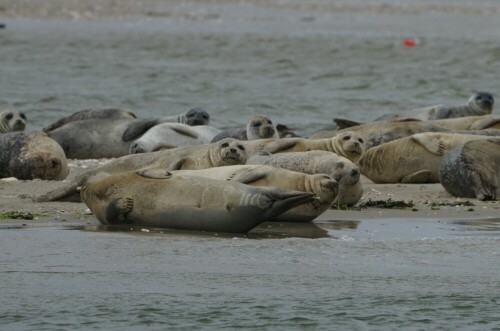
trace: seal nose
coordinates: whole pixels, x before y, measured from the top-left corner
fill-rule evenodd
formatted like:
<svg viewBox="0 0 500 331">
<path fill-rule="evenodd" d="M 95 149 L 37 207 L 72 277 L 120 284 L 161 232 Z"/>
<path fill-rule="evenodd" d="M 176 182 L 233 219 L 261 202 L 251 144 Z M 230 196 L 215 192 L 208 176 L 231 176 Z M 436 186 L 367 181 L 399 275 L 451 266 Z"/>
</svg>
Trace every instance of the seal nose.
<svg viewBox="0 0 500 331">
<path fill-rule="evenodd" d="M 351 172 L 351 176 L 354 177 L 359 177 L 359 170 L 357 169 L 353 169 Z"/>
<path fill-rule="evenodd" d="M 135 143 L 131 145 L 129 150 L 129 154 L 132 154 L 145 153 L 145 149 L 140 145 L 137 143 Z"/>
<path fill-rule="evenodd" d="M 235 153 L 236 153 L 237 150 L 234 148 L 230 148 L 230 152 Z"/>
</svg>

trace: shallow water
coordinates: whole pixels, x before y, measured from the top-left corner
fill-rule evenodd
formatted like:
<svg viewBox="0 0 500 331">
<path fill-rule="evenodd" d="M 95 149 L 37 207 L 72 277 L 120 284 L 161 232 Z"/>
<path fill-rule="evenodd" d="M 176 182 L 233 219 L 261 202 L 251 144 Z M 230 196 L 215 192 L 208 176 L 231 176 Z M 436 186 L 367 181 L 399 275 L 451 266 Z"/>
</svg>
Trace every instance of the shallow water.
<svg viewBox="0 0 500 331">
<path fill-rule="evenodd" d="M 453 221 L 363 220 L 359 222 L 328 222 L 291 232 L 275 227 L 249 237 L 177 233 L 104 231 L 93 228 L 3 226 L 0 230 L 0 324 L 2 329 L 188 329 L 197 328 L 310 329 L 432 329 L 499 330 L 500 236 L 498 221 Z M 143 117 L 177 114 L 195 106 L 205 108 L 211 115 L 214 127 L 241 126 L 252 114 L 264 114 L 307 135 L 329 123 L 334 116 L 366 121 L 387 112 L 442 103 L 461 104 L 476 90 L 491 91 L 496 97 L 500 83 L 500 22 L 498 11 L 479 14 L 456 13 L 439 10 L 424 13 L 314 10 L 307 6 L 285 9 L 219 2 L 206 10 L 220 13 L 215 19 L 189 20 L 167 17 L 160 19 L 127 21 L 69 22 L 3 19 L 8 28 L 0 31 L 0 108 L 15 107 L 28 113 L 30 129 L 39 129 L 66 114 L 89 107 L 127 107 Z M 496 1 L 456 1 L 448 2 L 469 8 L 500 7 Z M 399 46 L 405 37 L 419 38 L 419 45 L 409 48 Z M 409 1 L 386 1 L 395 5 Z"/>
</svg>

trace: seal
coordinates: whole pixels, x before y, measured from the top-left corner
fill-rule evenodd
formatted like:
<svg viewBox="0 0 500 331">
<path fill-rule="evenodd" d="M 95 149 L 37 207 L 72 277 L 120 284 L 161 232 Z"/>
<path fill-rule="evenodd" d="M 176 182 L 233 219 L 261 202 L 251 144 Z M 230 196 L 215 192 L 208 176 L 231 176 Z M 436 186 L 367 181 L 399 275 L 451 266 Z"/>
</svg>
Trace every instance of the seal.
<svg viewBox="0 0 500 331">
<path fill-rule="evenodd" d="M 358 167 L 348 159 L 331 152 L 317 151 L 299 152 L 294 152 L 274 154 L 270 154 L 266 152 L 259 152 L 253 155 L 247 160 L 247 164 L 259 164 L 268 165 L 302 173 L 311 174 L 325 174 L 336 180 L 339 184 L 339 198 L 333 203 L 336 205 L 354 205 L 361 197 L 363 193 L 362 185 L 357 183 L 360 181 L 360 171 Z"/>
<path fill-rule="evenodd" d="M 22 180 L 42 179 L 43 180 L 63 180 L 67 176 L 69 172 L 66 158 L 62 149 L 57 142 L 49 138 L 45 133 L 39 132 L 13 132 L 0 135 L 0 178 L 13 177 Z"/>
<path fill-rule="evenodd" d="M 150 129 L 138 139 L 132 142 L 129 149 L 129 154 L 144 153 L 159 150 L 165 148 L 171 148 L 192 145 L 208 144 L 221 131 L 218 129 L 207 125 L 191 126 L 179 123 L 161 123 Z"/>
<path fill-rule="evenodd" d="M 213 138 L 211 142 L 215 142 L 225 138 L 229 137 L 241 140 L 248 140 L 263 139 L 270 138 L 279 139 L 279 135 L 278 131 L 269 118 L 261 115 L 256 115 L 247 122 L 246 128 L 242 128 L 227 130 L 220 133 Z"/>
<path fill-rule="evenodd" d="M 427 132 L 413 135 L 409 137 L 398 139 L 367 150 L 357 162 L 357 165 L 361 168 L 361 173 L 376 183 L 435 183 L 439 182 L 439 170 L 442 158 L 449 151 L 459 145 L 471 140 L 484 140 L 490 138 L 487 136 L 460 134 Z"/>
<path fill-rule="evenodd" d="M 286 190 L 308 192 L 316 194 L 319 198 L 296 207 L 278 216 L 275 220 L 286 222 L 310 222 L 329 208 L 338 196 L 338 184 L 332 177 L 322 174 L 311 175 L 270 166 L 262 165 L 236 165 L 234 166 L 229 166 L 197 170 L 182 170 L 171 172 L 175 175 L 190 176 L 198 176 L 215 179 L 229 181 L 234 181 L 253 186 L 260 186 L 275 187 Z"/>
<path fill-rule="evenodd" d="M 439 177 L 441 183 L 447 192 L 454 196 L 466 198 L 476 198 L 482 200 L 500 200 L 500 138 L 493 138 L 485 140 L 470 141 L 453 149 L 444 156 L 440 166 Z"/>
<path fill-rule="evenodd" d="M 81 190 L 81 197 L 102 224 L 129 224 L 153 227 L 198 231 L 245 233 L 263 222 L 275 218 L 287 210 L 317 198 L 314 194 L 306 192 L 288 191 L 272 188 L 250 186 L 236 182 L 216 180 L 202 177 L 173 175 L 163 170 L 147 170 L 136 172 L 129 172 L 110 177 L 85 185 Z"/>
<path fill-rule="evenodd" d="M 363 136 L 366 149 L 368 149 L 393 140 L 410 136 L 417 133 L 428 132 L 445 132 L 449 130 L 447 129 L 432 123 L 432 121 L 424 121 L 406 118 L 392 120 L 373 122 L 347 128 L 347 129 L 328 131 L 321 131 L 314 134 L 309 139 L 321 139 L 330 138 L 342 133 L 349 132 L 358 132 Z"/>
<path fill-rule="evenodd" d="M 320 150 L 332 152 L 338 155 L 345 157 L 354 162 L 364 153 L 365 147 L 365 143 L 363 137 L 358 132 L 350 131 L 349 131 L 338 134 L 332 138 L 320 139 L 292 138 L 285 138 L 274 141 L 267 144 L 264 150 L 272 154 L 287 152 L 302 152 L 314 150 Z"/>
<path fill-rule="evenodd" d="M 79 197 L 74 197 L 78 187 L 95 180 L 129 171 L 134 171 L 147 168 L 154 169 L 183 170 L 181 169 L 202 169 L 206 168 L 240 164 L 244 164 L 247 158 L 246 150 L 240 141 L 228 138 L 219 142 L 210 144 L 189 146 L 163 150 L 149 153 L 128 155 L 114 159 L 104 165 L 86 172 L 76 177 L 68 184 L 33 199 L 34 201 L 39 202 L 62 200 L 79 201 Z"/>
<path fill-rule="evenodd" d="M 47 132 L 52 131 L 68 123 L 76 121 L 91 119 L 136 119 L 137 117 L 135 114 L 128 110 L 117 108 L 93 108 L 91 109 L 86 109 L 75 112 L 68 116 L 62 118 L 58 120 L 43 128 L 43 131 L 47 133 Z"/>
<path fill-rule="evenodd" d="M 374 120 L 376 121 L 402 117 L 406 117 L 423 120 L 431 120 L 462 117 L 469 116 L 475 116 L 491 114 L 494 104 L 494 98 L 492 94 L 488 92 L 475 92 L 468 100 L 466 104 L 454 106 L 444 105 L 437 105 L 429 107 L 415 109 L 400 113 L 386 114 Z"/>
<path fill-rule="evenodd" d="M 27 118 L 25 114 L 21 112 L 14 110 L 6 110 L 1 112 L 0 113 L 0 133 L 23 131 L 25 130 Z"/>
<path fill-rule="evenodd" d="M 178 115 L 163 117 L 163 122 L 172 122 L 185 124 L 191 126 L 205 125 L 209 125 L 210 121 L 210 117 L 207 111 L 199 108 L 194 108 Z"/>
</svg>

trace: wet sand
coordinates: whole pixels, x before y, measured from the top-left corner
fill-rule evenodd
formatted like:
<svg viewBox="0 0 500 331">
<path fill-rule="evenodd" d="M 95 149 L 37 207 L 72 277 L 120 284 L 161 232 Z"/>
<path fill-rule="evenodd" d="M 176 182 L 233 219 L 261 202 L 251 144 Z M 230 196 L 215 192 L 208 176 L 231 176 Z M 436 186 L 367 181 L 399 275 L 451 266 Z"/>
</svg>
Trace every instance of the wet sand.
<svg viewBox="0 0 500 331">
<path fill-rule="evenodd" d="M 432 229 L 439 227 L 441 222 L 448 220 L 470 221 L 490 219 L 500 219 L 500 201 L 481 201 L 474 199 L 464 199 L 454 197 L 447 193 L 440 184 L 375 184 L 366 178 L 362 177 L 364 192 L 362 199 L 352 208 L 344 208 L 330 209 L 318 217 L 313 223 L 328 231 L 330 229 L 338 230 L 347 229 L 357 229 L 357 222 L 366 221 L 373 230 L 384 226 L 384 220 L 395 224 L 399 221 L 405 223 L 408 228 L 413 228 L 423 221 Z M 13 179 L 0 179 L 0 214 L 15 212 L 34 215 L 34 219 L 6 219 L 0 220 L 0 225 L 4 227 L 17 226 L 48 226 L 52 227 L 85 226 L 100 226 L 98 222 L 84 203 L 66 202 L 57 202 L 35 203 L 25 196 L 35 196 L 43 194 L 50 190 L 63 186 L 75 176 L 83 172 L 106 162 L 106 160 L 86 160 L 84 161 L 70 161 L 70 174 L 66 180 L 61 182 L 36 180 L 28 181 L 21 181 Z M 251 232 L 262 235 L 270 235 L 275 234 L 279 236 L 320 237 L 326 235 L 322 231 L 308 225 L 286 224 L 264 224 Z M 362 206 L 369 201 L 399 201 L 412 202 L 414 207 L 394 208 L 366 207 Z M 396 235 L 405 235 L 406 227 L 396 230 Z"/>
</svg>

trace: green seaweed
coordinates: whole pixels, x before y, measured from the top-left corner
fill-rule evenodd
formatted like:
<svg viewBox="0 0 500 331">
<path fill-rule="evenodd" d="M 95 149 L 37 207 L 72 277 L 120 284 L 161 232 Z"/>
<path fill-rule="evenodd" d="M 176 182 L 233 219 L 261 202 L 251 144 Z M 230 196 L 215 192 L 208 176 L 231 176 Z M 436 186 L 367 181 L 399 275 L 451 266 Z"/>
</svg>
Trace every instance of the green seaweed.
<svg viewBox="0 0 500 331">
<path fill-rule="evenodd" d="M 46 215 L 27 212 L 13 211 L 9 211 L 11 212 L 6 212 L 0 213 L 0 219 L 16 219 L 31 220 L 35 218 L 35 217 L 39 217 L 48 216 Z"/>
</svg>

